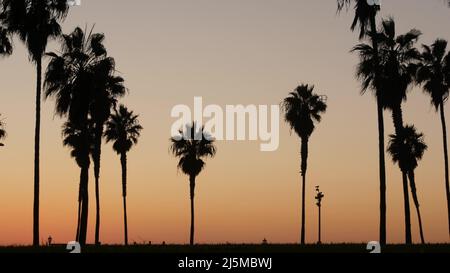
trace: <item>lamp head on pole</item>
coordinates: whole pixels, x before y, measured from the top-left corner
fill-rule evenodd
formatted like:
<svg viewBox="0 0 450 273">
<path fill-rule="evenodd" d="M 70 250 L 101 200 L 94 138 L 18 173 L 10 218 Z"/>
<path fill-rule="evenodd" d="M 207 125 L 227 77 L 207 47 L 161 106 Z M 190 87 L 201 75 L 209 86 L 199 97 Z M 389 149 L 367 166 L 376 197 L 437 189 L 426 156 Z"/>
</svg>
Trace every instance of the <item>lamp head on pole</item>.
<svg viewBox="0 0 450 273">
<path fill-rule="evenodd" d="M 372 6 L 375 7 L 376 10 L 379 10 L 381 7 L 381 0 L 366 0 L 368 5 L 372 7 Z"/>
</svg>

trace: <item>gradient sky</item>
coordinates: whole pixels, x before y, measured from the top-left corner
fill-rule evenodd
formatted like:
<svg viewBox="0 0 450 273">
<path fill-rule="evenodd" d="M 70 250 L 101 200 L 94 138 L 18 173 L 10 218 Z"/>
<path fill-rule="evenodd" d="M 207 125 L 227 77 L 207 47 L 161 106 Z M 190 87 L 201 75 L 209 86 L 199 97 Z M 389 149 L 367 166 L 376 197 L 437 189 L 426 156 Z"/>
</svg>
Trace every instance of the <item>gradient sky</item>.
<svg viewBox="0 0 450 273">
<path fill-rule="evenodd" d="M 133 0 L 83 0 L 81 7 L 72 8 L 63 26 L 66 33 L 78 26 L 90 28 L 95 22 L 95 31 L 105 33 L 108 50 L 131 92 L 124 102 L 139 114 L 144 130 L 139 144 L 129 155 L 128 212 L 130 242 L 146 241 L 174 243 L 187 243 L 189 233 L 189 207 L 188 178 L 176 169 L 177 160 L 170 155 L 168 150 L 171 124 L 170 109 L 177 104 L 193 105 L 193 96 L 202 96 L 205 104 L 277 104 L 300 83 L 316 84 L 316 93 L 327 95 L 329 108 L 311 139 L 307 187 L 306 233 L 308 243 L 317 241 L 317 208 L 314 201 L 314 186 L 319 185 L 324 193 L 322 242 L 365 242 L 378 239 L 378 169 L 376 107 L 372 95 L 359 96 L 359 83 L 353 78 L 357 58 L 348 52 L 357 42 L 357 34 L 349 31 L 353 11 L 336 15 L 336 1 L 296 0 Z M 259 152 L 259 142 L 217 142 L 218 152 L 197 179 L 196 198 L 196 241 L 203 243 L 236 242 L 261 242 L 264 237 L 270 242 L 298 242 L 300 230 L 300 209 L 299 140 L 282 121 L 279 151 L 267 153 Z M 1 89 L 0 96 L 0 111 L 7 127 L 8 137 L 0 153 L 0 244 L 30 244 L 32 239 L 34 101 L 35 73 L 22 44 L 16 40 L 14 56 L 0 60 Z M 43 103 L 41 158 L 41 236 L 43 241 L 50 235 L 58 242 L 65 243 L 75 237 L 79 170 L 67 149 L 62 146 L 61 131 L 62 120 L 54 115 L 54 101 Z M 448 242 L 440 120 L 426 97 L 419 89 L 413 89 L 404 108 L 404 119 L 424 132 L 429 149 L 417 170 L 417 184 L 424 224 L 425 240 L 433 242 Z M 449 40 L 450 10 L 439 0 L 385 0 L 383 4 L 381 16 L 395 16 L 398 34 L 416 27 L 424 32 L 419 43 L 430 44 L 437 36 Z M 123 243 L 123 220 L 119 158 L 108 145 L 103 145 L 101 184 L 101 241 L 105 243 Z M 400 172 L 387 156 L 388 242 L 401 242 L 404 237 L 402 192 Z M 93 178 L 91 170 L 88 241 L 93 241 L 95 215 Z M 413 209 L 411 215 L 414 241 L 419 241 L 416 215 Z M 385 113 L 386 133 L 393 133 L 390 113 Z M 49 51 L 58 49 L 57 43 L 50 43 Z"/>
</svg>

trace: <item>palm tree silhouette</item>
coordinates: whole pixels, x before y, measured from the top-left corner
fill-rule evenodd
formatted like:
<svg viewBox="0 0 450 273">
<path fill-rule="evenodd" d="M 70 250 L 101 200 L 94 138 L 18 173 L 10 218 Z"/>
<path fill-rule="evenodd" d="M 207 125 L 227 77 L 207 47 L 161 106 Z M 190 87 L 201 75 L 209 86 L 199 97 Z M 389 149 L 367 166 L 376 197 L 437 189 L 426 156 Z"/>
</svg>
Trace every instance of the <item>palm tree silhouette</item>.
<svg viewBox="0 0 450 273">
<path fill-rule="evenodd" d="M 305 244 L 305 198 L 306 176 L 308 152 L 308 141 L 315 128 L 315 122 L 321 122 L 321 114 L 326 113 L 327 106 L 325 102 L 321 98 L 321 97 L 313 93 L 314 86 L 304 85 L 299 85 L 289 96 L 283 100 L 282 105 L 285 115 L 285 120 L 301 139 L 301 164 L 302 186 L 302 211 L 301 215 L 302 220 L 301 229 L 301 244 Z"/>
<path fill-rule="evenodd" d="M 421 33 L 414 29 L 403 35 L 396 37 L 395 28 L 395 23 L 392 18 L 387 20 L 383 20 L 381 33 L 378 34 L 379 50 L 379 85 L 382 91 L 377 95 L 385 108 L 391 110 L 396 135 L 400 135 L 403 128 L 402 102 L 406 100 L 408 88 L 414 83 L 414 77 L 420 55 L 414 45 Z M 373 65 L 374 61 L 374 50 L 370 45 L 362 43 L 352 49 L 360 54 L 360 62 L 357 68 L 357 77 L 361 80 L 363 91 L 373 84 L 375 80 L 375 74 Z M 407 244 L 411 243 L 410 216 L 408 189 L 407 171 L 402 170 L 402 176 L 404 189 L 405 211 L 405 240 Z"/>
<path fill-rule="evenodd" d="M 407 125 L 403 129 L 400 133 L 400 135 L 390 135 L 390 140 L 388 148 L 388 151 L 391 155 L 394 162 L 399 164 L 400 168 L 404 171 L 408 173 L 409 182 L 410 182 L 411 191 L 415 205 L 418 218 L 421 240 L 422 244 L 425 244 L 422 222 L 417 194 L 414 171 L 418 165 L 418 161 L 422 158 L 427 147 L 423 139 L 423 133 L 417 133 L 416 127 Z"/>
<path fill-rule="evenodd" d="M 11 55 L 13 51 L 13 47 L 11 41 L 10 33 L 8 33 L 7 29 L 3 28 L 0 24 L 0 56 L 4 56 Z M 0 7 L 1 9 L 1 5 Z M 1 24 L 1 20 L 0 22 Z"/>
<path fill-rule="evenodd" d="M 46 50 L 47 44 L 49 40 L 57 37 L 61 34 L 61 28 L 59 24 L 66 16 L 69 8 L 66 0 L 49 0 L 45 1 L 39 0 L 2 0 L 2 11 L 0 16 L 2 23 L 9 32 L 16 34 L 25 44 L 28 50 L 30 60 L 36 67 L 37 78 L 36 91 L 35 127 L 34 170 L 34 192 L 33 215 L 33 246 L 39 246 L 39 197 L 40 175 L 39 171 L 40 161 L 39 155 L 40 149 L 40 121 L 42 77 L 42 58 Z"/>
<path fill-rule="evenodd" d="M 115 69 L 115 62 L 113 58 L 109 57 L 103 44 L 105 35 L 98 33 L 92 33 L 93 29 L 87 34 L 77 27 L 71 34 L 63 35 L 62 54 L 51 53 L 47 54 L 51 59 L 46 72 L 44 85 L 46 98 L 52 96 L 56 97 L 56 111 L 59 115 L 68 117 L 69 121 L 84 124 L 90 115 L 94 126 L 94 147 L 91 151 L 94 164 L 94 173 L 96 180 L 96 218 L 95 243 L 99 244 L 100 213 L 99 190 L 99 180 L 101 145 L 104 124 L 110 114 L 110 110 L 116 103 L 117 97 L 122 96 L 125 92 L 122 78 L 114 75 Z"/>
<path fill-rule="evenodd" d="M 447 202 L 448 222 L 449 236 L 450 234 L 450 195 L 449 172 L 447 137 L 447 133 L 445 116 L 444 105 L 448 98 L 450 87 L 450 52 L 446 53 L 447 41 L 442 39 L 437 39 L 431 46 L 423 45 L 422 62 L 419 66 L 417 73 L 417 82 L 423 85 L 423 89 L 431 98 L 431 102 L 436 111 L 440 111 L 441 124 L 442 128 L 443 136 L 444 165 L 445 173 L 445 186 Z"/>
<path fill-rule="evenodd" d="M 386 244 L 386 180 L 385 161 L 385 149 L 384 130 L 383 103 L 381 98 L 379 95 L 382 91 L 379 85 L 378 75 L 380 74 L 379 70 L 378 49 L 376 22 L 376 16 L 380 8 L 378 5 L 369 6 L 367 0 L 337 0 L 338 12 L 354 3 L 355 9 L 354 18 L 351 27 L 352 32 L 359 24 L 359 38 L 363 39 L 368 33 L 371 39 L 374 57 L 372 63 L 373 77 L 373 81 L 369 83 L 363 88 L 363 92 L 370 87 L 374 92 L 376 98 L 377 104 L 378 139 L 379 164 L 380 194 L 380 212 L 379 239 L 381 246 Z"/>
<path fill-rule="evenodd" d="M 95 66 L 94 75 L 95 73 L 95 90 L 90 108 L 90 114 L 94 123 L 94 148 L 92 152 L 92 157 L 94 165 L 95 188 L 96 200 L 96 214 L 95 237 L 95 243 L 100 244 L 99 234 L 100 224 L 100 204 L 99 181 L 100 176 L 101 148 L 103 135 L 104 125 L 110 116 L 111 110 L 115 107 L 118 98 L 123 96 L 126 91 L 123 78 L 115 75 L 115 62 L 113 58 L 107 56 L 107 52 L 102 43 L 104 39 L 104 34 L 97 34 L 97 43 L 102 47 L 97 49 L 97 56 L 99 64 Z"/>
<path fill-rule="evenodd" d="M 6 132 L 4 128 L 4 124 L 2 120 L 0 118 L 0 141 L 3 139 L 5 139 L 6 135 Z M 0 142 L 0 146 L 0 147 L 3 146 L 4 146 L 4 144 Z M 1 118 L 1 113 L 0 116 Z"/>
<path fill-rule="evenodd" d="M 124 214 L 124 235 L 125 245 L 128 245 L 128 236 L 127 213 L 126 205 L 127 187 L 127 154 L 133 146 L 137 144 L 140 133 L 143 128 L 139 123 L 138 116 L 133 113 L 133 111 L 129 111 L 124 105 L 120 105 L 119 110 L 115 109 L 115 113 L 111 115 L 110 119 L 106 123 L 105 137 L 107 142 L 113 142 L 113 149 L 120 157 L 122 172 L 122 190 Z"/>
<path fill-rule="evenodd" d="M 71 148 L 71 155 L 75 160 L 80 169 L 79 197 L 78 200 L 77 231 L 76 241 L 77 241 L 82 245 L 86 245 L 88 213 L 88 187 L 89 173 L 90 159 L 89 155 L 91 149 L 93 136 L 91 126 L 92 123 L 89 121 L 84 124 L 79 124 L 71 122 L 67 122 L 64 124 L 62 133 L 63 137 L 63 145 Z"/>
<path fill-rule="evenodd" d="M 208 132 L 204 131 L 204 127 L 200 127 L 194 121 L 192 124 L 188 124 L 185 126 L 185 130 L 181 130 L 179 136 L 173 136 L 170 140 L 171 142 L 170 149 L 173 155 L 179 158 L 178 167 L 182 172 L 189 176 L 191 212 L 190 244 L 190 245 L 194 245 L 194 197 L 196 182 L 196 178 L 203 169 L 204 169 L 205 165 L 203 158 L 210 157 L 214 157 L 216 153 L 216 148 L 214 144 L 214 140 Z"/>
</svg>

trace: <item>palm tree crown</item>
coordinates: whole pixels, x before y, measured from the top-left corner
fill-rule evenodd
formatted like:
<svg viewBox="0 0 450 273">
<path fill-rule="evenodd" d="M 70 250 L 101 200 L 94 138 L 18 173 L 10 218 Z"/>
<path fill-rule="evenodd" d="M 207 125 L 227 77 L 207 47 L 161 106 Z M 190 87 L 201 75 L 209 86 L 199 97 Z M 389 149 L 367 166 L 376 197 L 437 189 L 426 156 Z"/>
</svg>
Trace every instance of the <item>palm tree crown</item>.
<svg viewBox="0 0 450 273">
<path fill-rule="evenodd" d="M 349 8 L 352 2 L 354 2 L 354 6 L 355 12 L 353 21 L 351 25 L 351 30 L 354 31 L 359 24 L 359 38 L 362 39 L 368 32 L 370 24 L 371 15 L 376 15 L 377 11 L 378 13 L 379 6 L 374 6 L 372 7 L 368 5 L 367 0 L 337 0 L 337 8 L 339 12 L 345 8 Z"/>
<path fill-rule="evenodd" d="M 170 138 L 172 143 L 170 147 L 171 151 L 175 156 L 180 158 L 178 165 L 178 168 L 184 173 L 190 176 L 196 176 L 201 172 L 204 167 L 205 163 L 201 158 L 208 157 L 214 157 L 216 153 L 216 148 L 214 144 L 214 141 L 210 135 L 204 129 L 204 127 L 198 128 L 199 126 L 194 122 L 185 126 L 185 130 L 181 131 L 179 136 Z"/>
<path fill-rule="evenodd" d="M 450 88 L 450 51 L 446 55 L 447 41 L 442 39 L 437 39 L 431 46 L 423 45 L 422 62 L 417 71 L 417 82 L 424 85 L 423 86 L 424 91 L 429 94 L 431 98 L 431 102 L 436 109 L 438 109 L 441 103 L 445 101 L 448 97 Z"/>
<path fill-rule="evenodd" d="M 66 17 L 69 7 L 66 0 L 2 0 L 2 11 L 0 19 L 9 31 L 17 35 L 25 44 L 29 52 L 30 60 L 34 62 L 39 62 L 44 53 L 48 43 L 49 38 L 55 38 L 59 36 L 61 32 L 61 28 L 59 22 Z"/>
<path fill-rule="evenodd" d="M 143 128 L 139 123 L 138 119 L 139 115 L 135 115 L 133 111 L 129 111 L 124 105 L 120 105 L 119 109 L 116 113 L 112 114 L 110 118 L 106 124 L 105 136 L 107 142 L 113 142 L 113 148 L 116 153 L 119 154 L 128 152 L 132 147 L 133 145 L 137 144 L 140 133 Z"/>
<path fill-rule="evenodd" d="M 413 82 L 418 62 L 420 59 L 420 54 L 414 46 L 421 34 L 420 31 L 414 29 L 403 35 L 396 36 L 395 29 L 395 23 L 393 19 L 383 20 L 382 27 L 382 31 L 377 35 L 379 44 L 378 57 L 379 61 L 380 73 L 379 79 L 381 88 L 376 89 L 375 75 L 376 71 L 374 59 L 375 57 L 375 51 L 371 45 L 363 43 L 356 46 L 351 50 L 358 53 L 360 57 L 360 62 L 357 67 L 356 75 L 361 81 L 361 92 L 364 93 L 367 89 L 378 90 L 376 96 L 380 98 L 384 108 L 392 109 L 398 106 L 402 101 L 406 100 L 406 96 L 408 89 Z"/>
<path fill-rule="evenodd" d="M 110 74 L 114 69 L 115 63 L 113 58 L 107 56 L 106 50 L 103 44 L 104 38 L 104 34 L 94 33 L 87 34 L 77 27 L 71 34 L 63 35 L 62 44 L 62 51 L 60 55 L 52 52 L 47 54 L 51 59 L 46 72 L 45 79 L 45 95 L 47 98 L 53 96 L 56 98 L 56 113 L 62 116 L 67 114 L 70 121 L 84 122 L 91 108 L 99 86 L 98 82 L 104 82 L 108 83 L 115 82 L 123 82 Z"/>
<path fill-rule="evenodd" d="M 313 93 L 314 86 L 306 85 L 301 85 L 296 88 L 294 92 L 291 92 L 289 97 L 285 98 L 282 104 L 285 111 L 285 121 L 290 125 L 291 129 L 295 131 L 300 138 L 309 138 L 315 129 L 315 122 L 321 122 L 321 113 L 325 113 L 327 106 L 321 98 L 320 96 Z"/>
<path fill-rule="evenodd" d="M 427 146 L 424 141 L 422 133 L 418 133 L 415 127 L 411 125 L 406 125 L 400 135 L 390 135 L 390 139 L 388 149 L 389 154 L 391 154 L 393 162 L 398 163 L 401 169 L 407 171 L 411 171 L 415 169 L 418 165 L 418 161 L 422 159 L 424 153 L 427 149 Z"/>
</svg>

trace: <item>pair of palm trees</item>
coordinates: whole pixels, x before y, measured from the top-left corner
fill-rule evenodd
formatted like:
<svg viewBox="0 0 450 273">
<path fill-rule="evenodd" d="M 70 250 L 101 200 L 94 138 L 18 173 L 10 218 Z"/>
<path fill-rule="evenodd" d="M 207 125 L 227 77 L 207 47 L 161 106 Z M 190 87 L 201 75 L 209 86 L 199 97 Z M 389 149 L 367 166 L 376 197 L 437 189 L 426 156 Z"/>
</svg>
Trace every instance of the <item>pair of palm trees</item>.
<svg viewBox="0 0 450 273">
<path fill-rule="evenodd" d="M 362 94 L 368 89 L 379 90 L 376 94 L 377 98 L 380 102 L 382 107 L 391 111 L 396 137 L 400 140 L 404 132 L 404 124 L 403 119 L 402 104 L 407 98 L 407 92 L 414 82 L 415 76 L 420 58 L 420 53 L 414 46 L 421 34 L 420 31 L 414 29 L 403 35 L 396 36 L 395 23 L 393 19 L 387 19 L 382 22 L 382 31 L 377 33 L 376 37 L 378 49 L 376 51 L 371 45 L 363 43 L 354 47 L 352 51 L 358 52 L 360 57 L 360 62 L 358 65 L 356 74 L 362 83 Z M 408 170 L 403 162 L 400 159 L 399 166 L 402 174 L 404 197 L 405 219 L 405 240 L 407 244 L 412 242 L 411 236 L 409 198 L 408 187 Z M 373 68 L 376 64 L 377 69 Z M 399 159 L 404 158 L 400 155 Z"/>
<path fill-rule="evenodd" d="M 379 135 L 380 183 L 380 240 L 381 244 L 386 244 L 386 198 L 385 194 L 386 188 L 384 150 L 384 133 L 383 110 L 389 108 L 392 112 L 396 136 L 399 138 L 408 133 L 408 126 L 403 127 L 401 103 L 406 100 L 406 92 L 412 84 L 423 84 L 424 89 L 431 97 L 436 110 L 441 109 L 441 118 L 443 133 L 445 172 L 445 184 L 448 207 L 449 235 L 450 233 L 450 198 L 448 176 L 448 158 L 444 106 L 449 90 L 449 57 L 445 57 L 446 42 L 439 39 L 430 47 L 424 45 L 424 52 L 420 54 L 414 46 L 420 35 L 420 31 L 412 30 L 404 35 L 395 36 L 395 22 L 391 19 L 383 21 L 381 34 L 376 30 L 376 16 L 379 6 L 370 6 L 366 0 L 338 0 L 338 11 L 354 2 L 355 6 L 355 16 L 351 27 L 353 31 L 359 23 L 360 29 L 360 39 L 368 36 L 372 42 L 371 46 L 367 44 L 361 44 L 352 49 L 360 53 L 361 61 L 358 67 L 357 74 L 362 82 L 363 92 L 369 88 L 373 90 L 377 100 Z M 407 243 L 411 243 L 409 213 L 409 206 L 407 184 L 408 171 L 401 167 L 402 171 L 405 201 L 405 239 Z M 413 198 L 418 208 L 418 204 L 413 192 Z M 415 189 L 415 185 L 411 185 L 411 190 Z M 416 141 L 420 142 L 420 138 L 416 137 Z M 415 180 L 411 176 L 409 180 Z"/>
<path fill-rule="evenodd" d="M 80 178 L 77 234 L 76 239 L 82 244 L 86 243 L 88 209 L 88 174 L 92 156 L 94 168 L 96 201 L 96 214 L 95 243 L 99 244 L 100 215 L 99 186 L 101 148 L 105 124 L 107 125 L 106 140 L 119 142 L 114 144 L 114 150 L 120 154 L 124 173 L 122 182 L 126 185 L 126 154 L 137 141 L 141 128 L 137 121 L 137 116 L 123 106 L 116 109 L 118 98 L 125 95 L 124 79 L 116 75 L 115 62 L 113 58 L 109 56 L 103 43 L 105 38 L 103 34 L 84 31 L 77 27 L 73 32 L 67 35 L 62 35 L 61 54 L 52 52 L 46 54 L 51 58 L 46 71 L 44 85 L 46 98 L 54 97 L 56 101 L 56 113 L 68 119 L 63 128 L 64 145 L 72 148 L 72 154 L 81 170 Z M 126 210 L 126 186 L 123 186 L 124 208 Z M 124 238 L 127 245 L 127 233 Z"/>
</svg>

